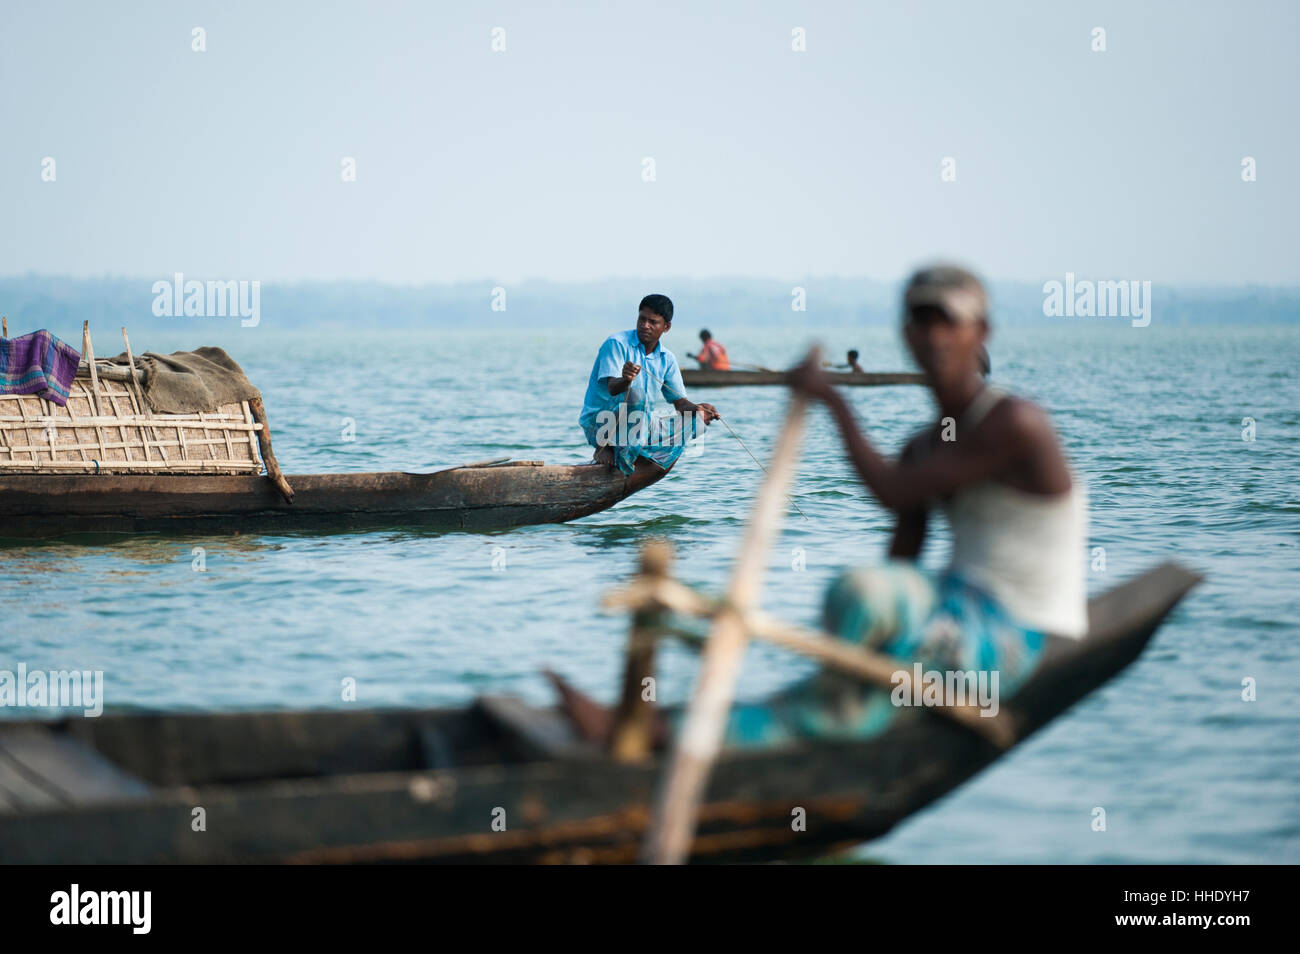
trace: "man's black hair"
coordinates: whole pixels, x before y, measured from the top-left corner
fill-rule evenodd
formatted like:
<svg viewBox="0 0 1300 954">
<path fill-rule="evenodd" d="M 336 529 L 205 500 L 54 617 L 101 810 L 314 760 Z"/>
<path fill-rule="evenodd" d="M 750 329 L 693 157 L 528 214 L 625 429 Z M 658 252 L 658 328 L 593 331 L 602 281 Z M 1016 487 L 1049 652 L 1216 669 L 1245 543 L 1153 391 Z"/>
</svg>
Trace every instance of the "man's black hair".
<svg viewBox="0 0 1300 954">
<path fill-rule="evenodd" d="M 699 336 L 702 340 L 706 342 L 712 338 L 710 331 L 706 329 L 700 330 Z"/>
<path fill-rule="evenodd" d="M 859 354 L 858 350 L 848 350 L 848 357 L 850 361 L 854 361 L 858 358 Z"/>
<path fill-rule="evenodd" d="M 638 309 L 647 308 L 664 319 L 666 323 L 671 324 L 673 313 L 673 303 L 667 296 L 660 294 L 651 294 L 644 297 L 641 301 Z"/>
</svg>

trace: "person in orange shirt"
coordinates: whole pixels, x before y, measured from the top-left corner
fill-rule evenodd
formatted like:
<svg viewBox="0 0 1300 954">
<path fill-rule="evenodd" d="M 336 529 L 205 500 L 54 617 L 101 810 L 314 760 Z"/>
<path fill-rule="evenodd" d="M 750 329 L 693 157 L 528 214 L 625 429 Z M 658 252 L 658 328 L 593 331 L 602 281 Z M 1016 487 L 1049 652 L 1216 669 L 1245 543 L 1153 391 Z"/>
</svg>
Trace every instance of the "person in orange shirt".
<svg viewBox="0 0 1300 954">
<path fill-rule="evenodd" d="M 724 346 L 713 338 L 710 332 L 706 329 L 700 331 L 699 336 L 703 344 L 700 354 L 691 356 L 699 363 L 703 369 L 718 370 L 730 370 L 730 363 Z"/>
</svg>

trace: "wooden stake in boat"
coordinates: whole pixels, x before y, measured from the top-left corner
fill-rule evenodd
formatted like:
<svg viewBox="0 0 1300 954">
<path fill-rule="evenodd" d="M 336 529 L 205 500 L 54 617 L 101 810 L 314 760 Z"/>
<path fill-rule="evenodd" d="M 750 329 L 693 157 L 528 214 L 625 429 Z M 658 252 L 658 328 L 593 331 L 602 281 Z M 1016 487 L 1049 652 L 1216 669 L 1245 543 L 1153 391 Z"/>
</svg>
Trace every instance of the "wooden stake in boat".
<svg viewBox="0 0 1300 954">
<path fill-rule="evenodd" d="M 89 324 L 87 319 L 83 324 L 83 354 L 88 364 L 92 386 L 91 395 L 96 415 L 103 416 L 99 401 L 99 381 L 95 361 L 92 341 L 89 330 Z"/>
<path fill-rule="evenodd" d="M 656 636 L 662 622 L 662 609 L 642 607 L 634 611 L 627 652 L 621 699 L 617 709 L 610 745 L 611 756 L 617 762 L 638 762 L 649 758 L 653 748 L 656 707 L 644 698 L 644 680 L 654 677 L 655 647 Z M 639 579 L 647 581 L 666 580 L 673 553 L 672 544 L 663 540 L 652 540 L 642 546 Z"/>
<path fill-rule="evenodd" d="M 7 317 L 0 317 L 0 337 L 8 338 L 9 336 L 7 321 Z"/>
<path fill-rule="evenodd" d="M 88 363 L 90 373 L 91 385 L 90 397 L 95 416 L 99 418 L 103 416 L 99 393 L 99 381 L 88 320 L 84 320 L 83 325 L 83 355 Z M 104 432 L 97 422 L 94 429 L 98 446 L 98 460 L 106 457 Z"/>
<path fill-rule="evenodd" d="M 743 616 L 757 601 L 763 573 L 784 506 L 784 496 L 795 469 L 807 403 L 805 397 L 794 394 L 766 478 L 759 491 L 742 543 L 727 595 L 727 608 L 715 618 L 691 701 L 657 801 L 654 817 L 643 850 L 643 861 L 660 864 L 681 864 L 688 854 L 696 824 L 698 806 L 722 740 L 739 670 L 748 639 Z M 809 359 L 817 363 L 821 358 L 820 349 L 815 349 Z"/>
<path fill-rule="evenodd" d="M 272 451 L 271 440 L 264 404 L 260 396 L 249 401 L 251 413 L 256 421 L 262 428 L 257 432 L 260 449 L 268 477 L 276 487 L 287 502 L 293 502 L 294 493 L 278 464 Z"/>
</svg>

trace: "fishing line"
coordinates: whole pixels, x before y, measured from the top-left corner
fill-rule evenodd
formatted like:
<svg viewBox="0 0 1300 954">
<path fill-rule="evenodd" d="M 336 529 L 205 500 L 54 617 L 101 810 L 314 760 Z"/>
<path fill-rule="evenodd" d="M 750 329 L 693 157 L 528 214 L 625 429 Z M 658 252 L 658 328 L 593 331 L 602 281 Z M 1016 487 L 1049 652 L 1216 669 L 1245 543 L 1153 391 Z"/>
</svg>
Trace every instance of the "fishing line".
<svg viewBox="0 0 1300 954">
<path fill-rule="evenodd" d="M 717 419 L 722 423 L 759 468 L 767 476 L 769 471 L 753 454 L 740 436 L 722 416 L 718 414 Z M 646 366 L 648 362 L 648 356 L 641 345 L 639 349 L 643 356 L 641 367 L 642 371 L 658 382 L 660 386 L 678 394 L 679 398 L 687 397 L 649 370 Z M 810 520 L 795 501 L 792 494 L 786 493 L 787 500 L 806 521 Z"/>
<path fill-rule="evenodd" d="M 742 447 L 751 458 L 759 467 L 766 476 L 768 473 L 767 469 L 752 453 L 728 422 L 719 415 L 717 419 L 723 423 L 735 439 L 739 442 Z M 806 521 L 810 520 L 805 513 L 799 507 L 795 501 L 793 495 L 787 493 L 787 498 L 789 502 Z"/>
</svg>

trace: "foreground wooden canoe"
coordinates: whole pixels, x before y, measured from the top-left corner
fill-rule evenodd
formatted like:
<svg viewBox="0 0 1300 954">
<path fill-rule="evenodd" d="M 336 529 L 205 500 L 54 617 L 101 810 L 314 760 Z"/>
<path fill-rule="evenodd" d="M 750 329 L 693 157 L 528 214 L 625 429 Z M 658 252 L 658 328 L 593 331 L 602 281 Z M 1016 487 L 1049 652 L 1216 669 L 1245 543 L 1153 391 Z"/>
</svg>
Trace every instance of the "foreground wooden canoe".
<svg viewBox="0 0 1300 954">
<path fill-rule="evenodd" d="M 684 370 L 682 372 L 684 384 L 689 387 L 768 386 L 784 386 L 788 384 L 785 373 L 780 371 L 717 371 L 704 369 Z M 882 386 L 926 383 L 924 375 L 919 373 L 869 372 L 858 373 L 848 372 L 827 372 L 825 377 L 837 386 Z"/>
<path fill-rule="evenodd" d="M 265 476 L 112 474 L 0 475 L 0 537 L 25 537 L 97 531 L 242 531 L 274 533 L 287 531 L 412 526 L 443 530 L 492 529 L 570 520 L 604 510 L 661 478 L 665 472 L 649 466 L 629 476 L 601 465 L 545 466 L 535 460 L 480 466 L 471 465 L 429 474 L 379 473 L 288 475 L 296 496 L 289 504 Z"/>
<path fill-rule="evenodd" d="M 557 714 L 500 698 L 485 698 L 465 709 L 416 711 L 330 711 L 208 715 L 126 715 L 48 723 L 0 723 L 0 863 L 247 862 L 629 862 L 635 860 L 663 759 L 639 766 L 617 765 L 576 740 Z M 772 860 L 815 856 L 877 837 L 993 762 L 1002 751 L 964 727 L 917 709 L 884 734 L 866 742 L 814 743 L 755 753 L 725 753 L 715 767 L 692 848 L 693 860 Z M 1013 712 L 1023 739 L 1126 668 L 1198 577 L 1167 563 L 1091 601 L 1087 640 L 1054 642 L 1041 670 L 1003 707 Z M 806 811 L 807 831 L 792 830 L 792 810 Z M 194 831 L 200 807 L 205 831 Z"/>
</svg>

